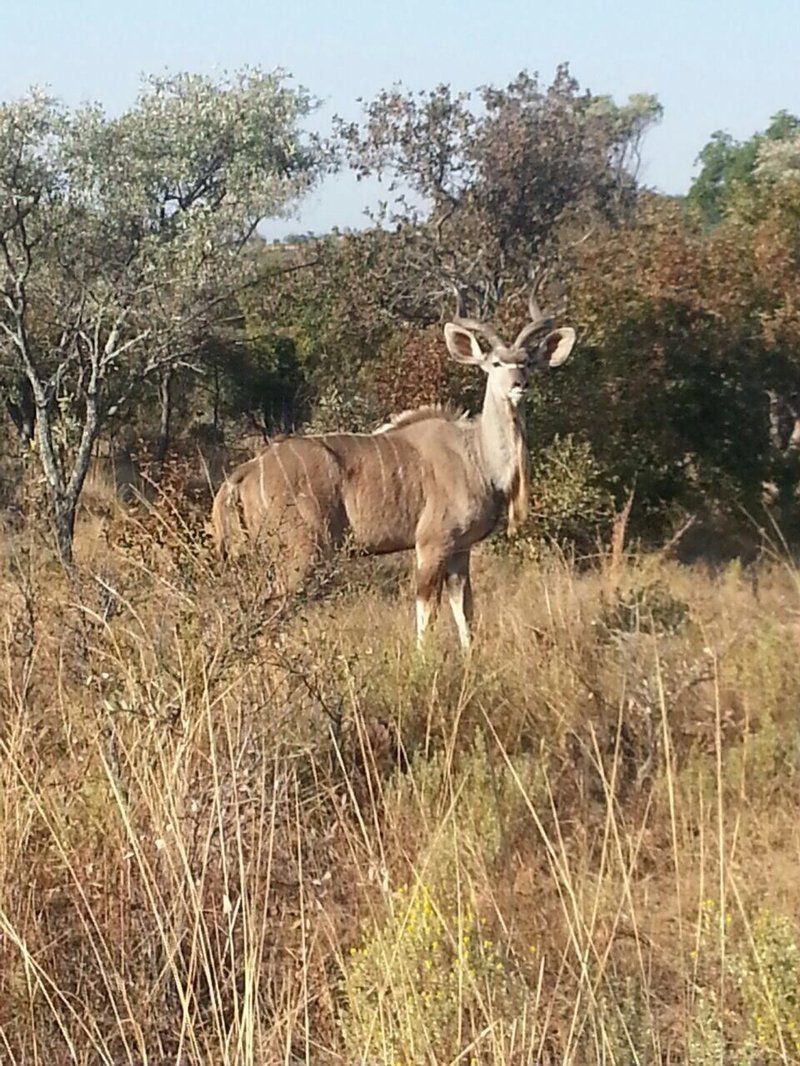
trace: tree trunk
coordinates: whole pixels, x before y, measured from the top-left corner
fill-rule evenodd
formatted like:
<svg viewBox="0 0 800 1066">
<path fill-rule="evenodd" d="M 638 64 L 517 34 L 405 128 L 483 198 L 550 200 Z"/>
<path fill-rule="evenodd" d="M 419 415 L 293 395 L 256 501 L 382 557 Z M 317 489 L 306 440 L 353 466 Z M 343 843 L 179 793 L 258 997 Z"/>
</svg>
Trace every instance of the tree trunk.
<svg viewBox="0 0 800 1066">
<path fill-rule="evenodd" d="M 8 412 L 24 445 L 29 446 L 34 438 L 36 419 L 36 408 L 33 391 L 30 383 L 24 375 L 19 378 L 16 390 L 16 399 L 6 395 L 5 401 Z"/>
<path fill-rule="evenodd" d="M 70 471 L 64 470 L 64 460 L 59 458 L 53 437 L 51 420 L 52 412 L 43 395 L 36 403 L 36 437 L 38 457 L 49 488 L 51 515 L 57 550 L 61 563 L 69 574 L 73 573 L 73 545 L 76 515 L 79 501 L 90 465 L 92 452 L 99 430 L 99 421 L 95 394 L 87 395 L 85 418 L 80 440 Z"/>
<path fill-rule="evenodd" d="M 156 452 L 156 459 L 159 464 L 163 464 L 166 458 L 169 449 L 172 412 L 172 370 L 168 369 L 162 374 L 159 387 L 160 403 L 160 421 Z"/>
<path fill-rule="evenodd" d="M 77 506 L 77 500 L 72 500 L 62 497 L 53 500 L 53 515 L 56 544 L 60 560 L 67 573 L 72 573 L 74 561 L 73 551 L 75 522 Z"/>
<path fill-rule="evenodd" d="M 768 390 L 767 394 L 769 398 L 769 419 L 770 439 L 774 449 L 778 452 L 783 454 L 800 450 L 800 398 L 797 392 L 788 395 L 782 395 L 773 390 Z"/>
<path fill-rule="evenodd" d="M 219 368 L 215 361 L 213 368 L 214 380 L 213 405 L 213 426 L 215 433 L 215 441 L 219 431 L 220 409 L 220 404 L 221 394 Z"/>
</svg>

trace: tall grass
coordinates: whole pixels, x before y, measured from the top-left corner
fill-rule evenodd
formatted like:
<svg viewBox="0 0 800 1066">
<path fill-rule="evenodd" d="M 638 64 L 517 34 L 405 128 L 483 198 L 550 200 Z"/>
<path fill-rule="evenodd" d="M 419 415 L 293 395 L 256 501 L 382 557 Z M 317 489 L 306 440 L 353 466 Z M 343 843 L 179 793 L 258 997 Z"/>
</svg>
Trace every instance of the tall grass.
<svg viewBox="0 0 800 1066">
<path fill-rule="evenodd" d="M 200 513 L 185 516 L 163 496 L 152 507 L 85 519 L 80 538 L 81 582 L 68 586 L 27 533 L 8 539 L 3 562 L 0 718 L 0 1061 L 16 1065 L 69 1063 L 771 1063 L 800 1061 L 800 948 L 798 940 L 800 605 L 796 572 L 779 558 L 716 573 L 616 551 L 609 565 L 582 571 L 555 553 L 524 561 L 482 552 L 475 579 L 481 617 L 475 650 L 464 659 L 444 617 L 423 655 L 414 653 L 404 564 L 344 563 L 291 603 L 277 595 L 267 567 L 252 558 L 220 571 L 206 550 Z"/>
</svg>

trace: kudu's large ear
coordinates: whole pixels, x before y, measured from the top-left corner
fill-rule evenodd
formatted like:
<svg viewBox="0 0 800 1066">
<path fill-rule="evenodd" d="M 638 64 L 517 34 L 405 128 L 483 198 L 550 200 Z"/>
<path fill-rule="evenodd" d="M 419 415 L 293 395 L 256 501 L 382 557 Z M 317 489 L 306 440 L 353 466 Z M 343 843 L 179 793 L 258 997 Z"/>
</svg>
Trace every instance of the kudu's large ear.
<svg viewBox="0 0 800 1066">
<path fill-rule="evenodd" d="M 485 356 L 474 334 L 468 330 L 452 323 L 447 323 L 444 328 L 446 346 L 451 357 L 456 361 L 463 364 L 478 365 L 484 362 Z"/>
<path fill-rule="evenodd" d="M 533 367 L 538 368 L 548 367 L 553 368 L 560 366 L 567 360 L 575 343 L 576 335 L 575 330 L 569 327 L 564 327 L 550 332 L 536 345 L 528 349 L 529 364 Z"/>
</svg>

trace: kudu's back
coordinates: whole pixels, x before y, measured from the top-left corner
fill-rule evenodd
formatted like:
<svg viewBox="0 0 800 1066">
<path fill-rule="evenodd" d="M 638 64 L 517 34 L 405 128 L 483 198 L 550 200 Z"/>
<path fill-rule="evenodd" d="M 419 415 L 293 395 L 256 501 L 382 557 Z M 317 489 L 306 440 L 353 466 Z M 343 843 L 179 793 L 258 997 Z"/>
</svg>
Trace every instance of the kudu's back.
<svg viewBox="0 0 800 1066">
<path fill-rule="evenodd" d="M 239 512 L 249 536 L 262 544 L 277 558 L 295 560 L 306 559 L 305 568 L 315 555 L 351 536 L 355 547 L 374 555 L 414 548 L 422 522 L 438 528 L 449 521 L 457 536 L 474 518 L 472 469 L 464 454 L 465 429 L 452 418 L 432 417 L 406 425 L 400 424 L 377 434 L 336 434 L 287 438 L 272 444 L 258 456 L 234 470 L 216 496 L 212 521 L 217 549 L 223 557 L 230 551 Z"/>
</svg>

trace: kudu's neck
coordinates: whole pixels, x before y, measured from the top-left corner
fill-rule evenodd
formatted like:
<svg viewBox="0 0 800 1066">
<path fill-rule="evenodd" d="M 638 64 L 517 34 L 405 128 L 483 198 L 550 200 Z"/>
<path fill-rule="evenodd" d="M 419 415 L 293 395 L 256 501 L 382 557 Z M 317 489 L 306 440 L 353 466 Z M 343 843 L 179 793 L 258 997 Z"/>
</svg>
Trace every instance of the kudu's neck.
<svg viewBox="0 0 800 1066">
<path fill-rule="evenodd" d="M 494 396 L 487 385 L 479 426 L 481 452 L 487 476 L 494 486 L 503 493 L 507 492 L 517 465 L 518 442 L 522 434 L 521 423 L 518 412 L 508 400 Z"/>
<path fill-rule="evenodd" d="M 528 498 L 528 459 L 524 428 L 524 407 L 515 407 L 506 399 L 496 397 L 487 386 L 479 426 L 481 453 L 487 478 L 495 488 L 505 496 L 508 503 L 510 532 L 514 532 L 524 521 L 527 514 Z"/>
</svg>

